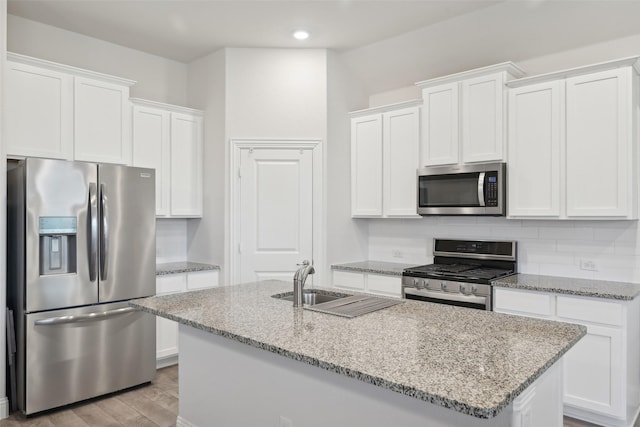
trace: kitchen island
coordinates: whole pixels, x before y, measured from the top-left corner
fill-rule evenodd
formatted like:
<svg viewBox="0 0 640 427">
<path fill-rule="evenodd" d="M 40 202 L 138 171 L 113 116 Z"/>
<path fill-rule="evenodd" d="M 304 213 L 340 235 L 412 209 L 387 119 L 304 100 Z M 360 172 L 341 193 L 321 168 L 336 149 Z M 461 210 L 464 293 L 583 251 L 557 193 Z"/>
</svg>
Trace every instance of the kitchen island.
<svg viewBox="0 0 640 427">
<path fill-rule="evenodd" d="M 436 304 L 411 301 L 352 319 L 348 319 L 293 307 L 291 302 L 271 297 L 291 290 L 291 283 L 279 281 L 260 282 L 149 298 L 132 302 L 137 308 L 180 322 L 180 402 L 178 426 L 232 425 L 313 426 L 365 426 L 380 425 L 481 426 L 562 425 L 562 390 L 560 357 L 585 334 L 585 327 Z"/>
</svg>

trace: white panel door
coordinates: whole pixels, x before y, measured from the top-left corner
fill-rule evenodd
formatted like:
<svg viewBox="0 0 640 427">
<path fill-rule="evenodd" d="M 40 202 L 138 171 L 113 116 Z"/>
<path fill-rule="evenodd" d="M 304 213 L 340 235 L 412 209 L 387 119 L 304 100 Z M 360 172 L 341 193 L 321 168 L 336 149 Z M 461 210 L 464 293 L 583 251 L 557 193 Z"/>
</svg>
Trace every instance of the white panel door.
<svg viewBox="0 0 640 427">
<path fill-rule="evenodd" d="M 562 135 L 563 112 L 562 103 L 564 85 L 563 81 L 553 81 L 509 90 L 509 126 L 508 169 L 509 184 L 508 205 L 508 215 L 520 217 L 532 216 L 539 217 L 558 217 L 561 213 L 561 157 L 563 140 Z"/>
<path fill-rule="evenodd" d="M 422 123 L 423 127 L 421 147 L 421 166 L 432 165 L 456 164 L 459 160 L 459 95 L 458 82 L 444 85 L 423 89 L 423 107 L 422 111 L 423 117 Z"/>
<path fill-rule="evenodd" d="M 382 114 L 375 114 L 370 116 L 352 118 L 351 123 L 351 212 L 353 217 L 361 217 L 382 216 L 382 210 L 383 173 L 382 164 L 383 149 L 382 120 Z"/>
<path fill-rule="evenodd" d="M 131 106 L 129 102 L 129 87 L 82 77 L 74 77 L 74 108 L 75 160 L 131 165 Z"/>
<path fill-rule="evenodd" d="M 631 144 L 631 124 L 635 113 L 631 108 L 632 93 L 631 88 L 632 69 L 628 67 L 566 79 L 566 113 L 567 217 L 603 216 L 624 217 L 629 215 L 631 210 L 629 201 L 633 200 L 630 192 L 633 156 Z"/>
<path fill-rule="evenodd" d="M 71 160 L 73 156 L 73 77 L 67 74 L 18 63 L 7 62 L 5 92 L 5 113 L 6 151 L 8 155 L 54 158 Z"/>
<path fill-rule="evenodd" d="M 384 113 L 383 118 L 383 173 L 384 177 L 383 196 L 383 212 L 385 216 L 391 217 L 400 216 L 405 217 L 409 216 L 420 217 L 417 213 L 417 169 L 419 165 L 419 123 L 420 119 L 418 106 L 391 112 Z"/>
<path fill-rule="evenodd" d="M 240 181 L 239 231 L 240 241 L 237 276 L 240 283 L 271 279 L 279 279 L 291 281 L 299 263 L 305 259 L 313 260 L 312 226 L 313 222 L 312 198 L 313 194 L 313 153 L 311 149 L 290 149 L 274 148 L 256 149 L 242 148 L 240 152 Z"/>
<path fill-rule="evenodd" d="M 155 195 L 157 216 L 165 216 L 170 215 L 170 113 L 166 110 L 136 105 L 133 108 L 133 166 L 139 167 L 152 168 L 156 170 L 156 191 Z"/>
<path fill-rule="evenodd" d="M 196 217 L 202 217 L 203 179 L 203 140 L 202 117 L 180 113 L 171 113 L 171 192 L 170 196 L 171 216 Z"/>
<path fill-rule="evenodd" d="M 504 88 L 504 73 L 468 79 L 462 82 L 462 113 L 461 117 L 462 127 L 462 162 L 498 161 L 504 158 L 503 122 L 504 118 L 503 106 Z"/>
</svg>

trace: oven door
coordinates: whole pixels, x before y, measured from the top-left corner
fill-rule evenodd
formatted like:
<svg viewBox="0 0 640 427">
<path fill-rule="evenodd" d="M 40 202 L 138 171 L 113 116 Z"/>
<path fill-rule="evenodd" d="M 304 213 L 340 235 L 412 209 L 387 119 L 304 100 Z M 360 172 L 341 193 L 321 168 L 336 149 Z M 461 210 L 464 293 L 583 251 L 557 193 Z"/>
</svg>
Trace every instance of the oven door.
<svg viewBox="0 0 640 427">
<path fill-rule="evenodd" d="M 491 311 L 491 296 L 467 295 L 456 293 L 434 291 L 423 289 L 407 288 L 402 289 L 405 299 L 430 302 L 457 306 Z"/>
<path fill-rule="evenodd" d="M 418 205 L 417 210 L 420 215 L 487 215 L 500 216 L 506 213 L 504 200 L 505 184 L 504 179 L 506 168 L 504 162 L 494 164 L 482 164 L 423 168 L 418 171 Z"/>
</svg>

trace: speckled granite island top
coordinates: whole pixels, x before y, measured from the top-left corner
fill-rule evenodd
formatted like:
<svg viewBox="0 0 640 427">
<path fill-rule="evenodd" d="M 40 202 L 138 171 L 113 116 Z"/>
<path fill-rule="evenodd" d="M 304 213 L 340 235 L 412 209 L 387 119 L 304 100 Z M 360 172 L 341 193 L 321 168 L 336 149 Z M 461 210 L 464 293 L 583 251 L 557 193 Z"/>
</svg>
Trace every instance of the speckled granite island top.
<svg viewBox="0 0 640 427">
<path fill-rule="evenodd" d="M 370 273 L 393 275 L 401 276 L 404 269 L 415 266 L 417 264 L 407 264 L 390 262 L 380 261 L 374 261 L 368 260 L 364 261 L 340 264 L 335 264 L 330 267 L 334 270 L 350 271 Z"/>
<path fill-rule="evenodd" d="M 407 301 L 389 308 L 350 319 L 294 308 L 290 301 L 272 298 L 274 294 L 290 291 L 292 286 L 286 282 L 273 280 L 135 300 L 131 304 L 145 311 L 215 334 L 316 366 L 428 402 L 480 418 L 492 418 L 508 405 L 585 334 L 586 330 L 583 326 L 512 316 L 491 312 L 413 301 Z"/>
<path fill-rule="evenodd" d="M 156 275 L 163 275 L 184 273 L 202 271 L 214 270 L 218 270 L 221 268 L 219 266 L 210 264 L 200 263 L 185 261 L 179 262 L 161 263 L 156 265 Z"/>
<path fill-rule="evenodd" d="M 628 300 L 632 300 L 640 295 L 640 284 L 585 279 L 548 276 L 528 274 L 516 274 L 492 282 L 493 286 L 528 290 L 593 297 L 609 299 Z"/>
</svg>

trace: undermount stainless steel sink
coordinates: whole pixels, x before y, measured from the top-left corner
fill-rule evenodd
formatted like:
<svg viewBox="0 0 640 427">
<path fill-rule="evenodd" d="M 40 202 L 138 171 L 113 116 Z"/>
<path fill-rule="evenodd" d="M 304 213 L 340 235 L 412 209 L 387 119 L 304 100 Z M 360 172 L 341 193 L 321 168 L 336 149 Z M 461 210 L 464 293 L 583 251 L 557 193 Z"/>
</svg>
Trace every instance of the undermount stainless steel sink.
<svg viewBox="0 0 640 427">
<path fill-rule="evenodd" d="M 361 315 L 393 306 L 401 303 L 403 301 L 365 295 L 352 295 L 329 292 L 311 289 L 304 291 L 304 309 L 349 318 L 357 317 Z M 286 293 L 273 295 L 271 297 L 293 302 L 293 292 Z"/>
<path fill-rule="evenodd" d="M 342 298 L 352 296 L 348 294 L 328 293 L 315 290 L 305 290 L 303 294 L 303 300 L 304 305 L 313 305 L 336 300 Z M 286 292 L 288 293 L 273 295 L 273 297 L 287 301 L 293 301 L 293 292 Z"/>
</svg>

